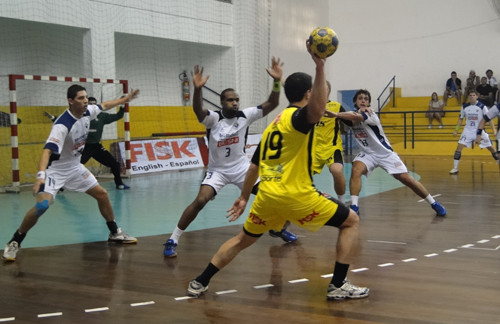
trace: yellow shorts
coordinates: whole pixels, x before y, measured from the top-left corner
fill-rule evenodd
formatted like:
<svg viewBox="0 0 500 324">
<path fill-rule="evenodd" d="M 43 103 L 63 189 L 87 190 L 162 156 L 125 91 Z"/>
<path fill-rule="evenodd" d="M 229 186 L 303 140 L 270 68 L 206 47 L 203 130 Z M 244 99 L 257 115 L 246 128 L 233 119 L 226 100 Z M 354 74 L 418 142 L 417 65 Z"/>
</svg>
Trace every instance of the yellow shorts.
<svg viewBox="0 0 500 324">
<path fill-rule="evenodd" d="M 349 211 L 348 207 L 340 208 L 341 212 L 337 213 L 340 203 L 331 197 L 327 197 L 313 188 L 308 192 L 293 196 L 270 194 L 259 191 L 253 203 L 246 221 L 243 227 L 248 233 L 258 235 L 264 233 L 270 229 L 280 231 L 287 220 L 310 231 L 316 231 L 323 226 L 333 217 L 339 217 L 339 225 L 341 225 L 348 216 Z"/>
</svg>

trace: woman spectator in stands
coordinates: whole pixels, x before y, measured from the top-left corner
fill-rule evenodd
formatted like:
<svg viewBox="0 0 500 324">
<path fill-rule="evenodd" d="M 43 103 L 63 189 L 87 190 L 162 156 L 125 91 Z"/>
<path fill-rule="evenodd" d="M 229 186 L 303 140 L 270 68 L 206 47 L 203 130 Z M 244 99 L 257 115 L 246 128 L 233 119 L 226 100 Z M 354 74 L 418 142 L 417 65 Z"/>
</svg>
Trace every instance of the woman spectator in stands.
<svg viewBox="0 0 500 324">
<path fill-rule="evenodd" d="M 445 114 L 444 109 L 444 105 L 443 101 L 439 98 L 436 92 L 433 92 L 431 96 L 431 100 L 429 102 L 429 110 L 426 112 L 426 116 L 429 120 L 429 124 L 428 128 L 431 129 L 432 127 L 432 120 L 435 119 L 440 123 L 439 128 L 443 128 L 442 118 Z"/>
</svg>

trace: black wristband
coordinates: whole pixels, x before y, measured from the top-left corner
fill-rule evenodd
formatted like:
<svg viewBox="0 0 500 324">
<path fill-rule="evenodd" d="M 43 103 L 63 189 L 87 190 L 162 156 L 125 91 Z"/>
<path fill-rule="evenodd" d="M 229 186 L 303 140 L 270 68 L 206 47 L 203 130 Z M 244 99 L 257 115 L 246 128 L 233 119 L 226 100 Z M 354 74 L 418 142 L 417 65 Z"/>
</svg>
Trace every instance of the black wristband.
<svg viewBox="0 0 500 324">
<path fill-rule="evenodd" d="M 477 135 L 481 135 L 483 130 L 484 129 L 477 129 Z"/>
</svg>

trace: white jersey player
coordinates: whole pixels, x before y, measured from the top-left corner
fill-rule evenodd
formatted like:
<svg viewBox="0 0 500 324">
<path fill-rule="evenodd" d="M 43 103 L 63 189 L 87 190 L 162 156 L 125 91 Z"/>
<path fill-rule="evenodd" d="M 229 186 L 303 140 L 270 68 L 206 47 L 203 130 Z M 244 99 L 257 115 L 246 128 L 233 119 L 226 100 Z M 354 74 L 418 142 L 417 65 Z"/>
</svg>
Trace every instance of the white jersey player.
<svg viewBox="0 0 500 324">
<path fill-rule="evenodd" d="M 429 203 L 438 216 L 446 216 L 446 209 L 430 195 L 426 188 L 409 174 L 405 165 L 398 155 L 393 150 L 388 139 L 385 135 L 379 119 L 376 114 L 372 113 L 370 109 L 371 95 L 367 90 L 358 90 L 354 96 L 353 101 L 357 111 L 335 113 L 334 116 L 343 120 L 345 124 L 351 128 L 361 151 L 353 161 L 350 183 L 351 209 L 355 210 L 359 215 L 359 208 L 358 204 L 362 181 L 361 180 L 362 175 L 368 176 L 377 167 L 381 167 L 395 178 L 411 189 L 419 196 Z"/>
<path fill-rule="evenodd" d="M 484 130 L 484 125 L 483 118 L 488 112 L 488 108 L 478 100 L 478 94 L 476 90 L 471 90 L 468 97 L 470 102 L 463 104 L 453 136 L 456 136 L 464 119 L 465 119 L 465 125 L 460 137 L 458 143 L 454 156 L 453 167 L 449 173 L 452 174 L 456 174 L 460 171 L 458 169 L 463 148 L 470 148 L 477 139 L 480 148 L 487 148 L 491 153 L 494 159 L 498 162 L 498 155 L 493 148 L 488 134 Z M 496 133 L 496 129 L 495 129 L 492 121 L 490 121 L 490 125 L 492 128 L 494 133 Z M 483 126 L 480 127 L 481 122 Z"/>
<path fill-rule="evenodd" d="M 81 192 L 85 192 L 97 200 L 101 214 L 106 221 L 110 232 L 108 241 L 120 243 L 136 243 L 137 239 L 128 235 L 117 226 L 109 197 L 105 189 L 99 184 L 94 176 L 79 162 L 89 130 L 90 120 L 95 118 L 100 112 L 128 102 L 138 96 L 139 90 L 133 91 L 128 95 L 118 99 L 104 102 L 99 105 L 88 105 L 88 96 L 85 88 L 79 85 L 73 85 L 68 88 L 67 95 L 69 107 L 55 122 L 42 152 L 33 192 L 36 197 L 36 204 L 26 214 L 20 226 L 16 231 L 4 250 L 3 257 L 6 261 L 14 261 L 27 232 L 36 224 L 38 220 L 47 210 L 53 201 L 59 189 L 64 186 L 66 189 Z"/>
<path fill-rule="evenodd" d="M 233 184 L 241 189 L 249 166 L 249 160 L 246 156 L 245 151 L 246 138 L 250 124 L 256 120 L 265 116 L 278 106 L 281 86 L 282 66 L 279 59 L 272 58 L 272 67 L 267 70 L 268 74 L 274 79 L 272 91 L 267 101 L 256 107 L 252 107 L 241 110 L 239 108 L 239 97 L 235 90 L 230 88 L 223 90 L 220 96 L 222 109 L 217 112 L 203 108 L 201 92 L 209 77 L 203 75 L 203 68 L 195 66 L 193 76 L 194 91 L 193 98 L 193 109 L 198 119 L 207 129 L 209 156 L 208 168 L 204 179 L 201 184 L 197 197 L 184 211 L 177 225 L 169 239 L 165 242 L 164 256 L 169 257 L 177 256 L 176 248 L 180 237 L 189 225 L 209 201 L 226 185 Z M 284 229 L 280 232 L 276 232 L 284 241 L 293 241 L 297 239 L 295 235 Z"/>
</svg>

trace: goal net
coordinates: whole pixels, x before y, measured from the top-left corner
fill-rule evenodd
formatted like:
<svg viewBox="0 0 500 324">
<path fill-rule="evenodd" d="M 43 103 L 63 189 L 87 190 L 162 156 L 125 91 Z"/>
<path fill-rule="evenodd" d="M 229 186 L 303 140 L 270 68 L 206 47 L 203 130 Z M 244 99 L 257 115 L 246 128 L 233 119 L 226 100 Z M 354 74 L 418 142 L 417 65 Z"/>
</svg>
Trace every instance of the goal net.
<svg viewBox="0 0 500 324">
<path fill-rule="evenodd" d="M 11 190 L 16 191 L 22 183 L 32 183 L 38 168 L 38 162 L 44 145 L 53 123 L 49 116 L 58 116 L 67 109 L 68 105 L 66 96 L 67 88 L 73 84 L 79 84 L 86 88 L 89 97 L 95 97 L 98 103 L 117 98 L 124 94 L 128 93 L 128 80 L 121 80 L 71 77 L 19 75 L 9 75 L 9 114 L 2 112 L 0 131 L 3 133 L 1 137 L 2 165 L 11 165 Z M 130 141 L 128 104 L 126 104 L 123 121 L 106 125 L 103 132 L 102 140 L 124 140 L 128 150 Z M 124 156 L 129 157 L 124 164 L 124 171 L 130 168 L 130 154 L 126 152 Z M 2 177 L 8 176 L 8 172 L 2 172 Z M 6 161 L 10 156 L 11 164 Z M 114 113 L 112 108 L 108 113 Z M 3 183 L 7 179 L 2 179 Z"/>
</svg>

